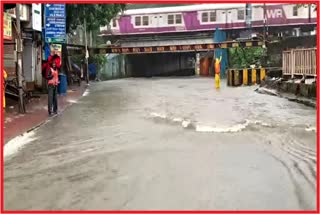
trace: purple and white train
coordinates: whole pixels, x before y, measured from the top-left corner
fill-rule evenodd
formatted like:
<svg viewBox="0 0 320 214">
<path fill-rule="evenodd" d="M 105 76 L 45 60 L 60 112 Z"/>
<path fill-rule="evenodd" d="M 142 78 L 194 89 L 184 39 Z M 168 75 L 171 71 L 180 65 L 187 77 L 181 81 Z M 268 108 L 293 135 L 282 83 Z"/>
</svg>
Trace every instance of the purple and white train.
<svg viewBox="0 0 320 214">
<path fill-rule="evenodd" d="M 251 21 L 246 17 L 246 4 L 199 4 L 195 5 L 141 9 L 136 9 L 128 10 L 111 21 L 110 25 L 100 28 L 101 34 L 106 36 L 111 35 L 116 35 L 120 36 L 125 35 L 153 34 L 186 32 L 201 31 L 211 31 L 217 28 L 228 30 L 235 29 L 243 29 L 247 27 L 246 23 L 250 21 L 252 28 L 260 28 L 264 26 L 264 13 L 266 18 L 266 25 L 269 27 L 274 27 L 315 26 L 317 14 L 313 6 L 304 6 L 300 7 L 295 4 L 252 4 Z"/>
</svg>

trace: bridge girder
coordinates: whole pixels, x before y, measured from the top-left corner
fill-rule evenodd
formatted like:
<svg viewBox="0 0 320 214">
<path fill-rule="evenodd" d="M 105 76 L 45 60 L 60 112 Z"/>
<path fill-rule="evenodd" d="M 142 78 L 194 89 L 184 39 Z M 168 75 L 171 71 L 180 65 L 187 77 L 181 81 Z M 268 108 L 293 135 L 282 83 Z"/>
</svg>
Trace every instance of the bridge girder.
<svg viewBox="0 0 320 214">
<path fill-rule="evenodd" d="M 219 43 L 200 44 L 188 45 L 177 45 L 159 46 L 137 47 L 123 47 L 111 46 L 100 48 L 94 48 L 90 49 L 90 54 L 107 54 L 111 53 L 118 54 L 128 54 L 151 53 L 155 53 L 178 52 L 204 52 L 217 49 L 222 49 L 240 47 L 262 47 L 266 44 L 264 41 L 254 40 L 245 40 L 243 41 L 230 41 Z"/>
</svg>

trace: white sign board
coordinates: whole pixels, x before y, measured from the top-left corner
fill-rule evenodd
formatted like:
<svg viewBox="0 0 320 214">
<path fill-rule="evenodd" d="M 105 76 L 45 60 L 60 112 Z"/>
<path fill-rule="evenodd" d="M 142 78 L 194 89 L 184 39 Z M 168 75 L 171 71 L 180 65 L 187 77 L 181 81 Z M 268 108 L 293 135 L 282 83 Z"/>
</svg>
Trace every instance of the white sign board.
<svg viewBox="0 0 320 214">
<path fill-rule="evenodd" d="M 32 28 L 37 31 L 42 31 L 42 9 L 41 4 L 39 4 L 33 3 L 32 6 Z"/>
</svg>

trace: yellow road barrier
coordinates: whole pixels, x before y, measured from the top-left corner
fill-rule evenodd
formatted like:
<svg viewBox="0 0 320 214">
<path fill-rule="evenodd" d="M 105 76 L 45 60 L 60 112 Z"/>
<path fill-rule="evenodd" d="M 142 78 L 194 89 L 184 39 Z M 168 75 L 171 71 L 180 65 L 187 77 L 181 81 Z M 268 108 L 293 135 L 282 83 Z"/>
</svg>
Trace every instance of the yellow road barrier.
<svg viewBox="0 0 320 214">
<path fill-rule="evenodd" d="M 256 68 L 252 69 L 250 68 L 247 68 L 243 69 L 231 69 L 227 70 L 227 85 L 229 86 L 252 85 L 259 84 L 263 81 L 265 80 L 266 74 L 266 68 Z"/>
</svg>

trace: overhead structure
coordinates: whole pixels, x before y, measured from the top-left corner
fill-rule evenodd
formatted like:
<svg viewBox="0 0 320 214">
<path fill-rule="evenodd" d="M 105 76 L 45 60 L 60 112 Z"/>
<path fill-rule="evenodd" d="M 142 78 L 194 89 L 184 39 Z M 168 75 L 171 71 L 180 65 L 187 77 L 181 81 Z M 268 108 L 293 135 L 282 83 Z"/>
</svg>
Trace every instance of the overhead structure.
<svg viewBox="0 0 320 214">
<path fill-rule="evenodd" d="M 190 51 L 199 52 L 204 52 L 217 49 L 233 48 L 238 47 L 261 47 L 265 45 L 265 42 L 257 40 L 249 40 L 245 41 L 230 41 L 218 43 L 203 44 L 187 45 L 181 45 L 159 46 L 137 47 L 124 47 L 112 46 L 101 48 L 94 48 L 90 49 L 91 54 L 108 54 L 112 53 L 117 54 L 128 54 L 151 53 L 155 53 L 178 52 L 192 52 Z"/>
<path fill-rule="evenodd" d="M 262 33 L 264 28 L 265 23 L 271 32 L 276 35 L 280 32 L 292 31 L 295 28 L 304 28 L 306 32 L 310 27 L 313 31 L 317 24 L 317 12 L 310 7 L 298 7 L 297 2 L 289 2 L 287 3 L 267 3 L 247 4 L 243 3 L 237 4 L 197 4 L 175 7 L 148 8 L 142 9 L 133 9 L 127 10 L 112 20 L 107 25 L 100 28 L 100 34 L 108 39 L 127 40 L 130 38 L 138 37 L 143 38 L 156 35 L 161 36 L 161 34 L 171 35 L 179 33 L 180 34 L 203 32 L 213 32 L 215 28 L 218 28 L 232 34 L 236 35 L 232 38 L 236 38 L 240 31 L 245 30 L 252 29 L 256 32 Z"/>
<path fill-rule="evenodd" d="M 4 4 L 4 11 L 6 11 L 12 9 L 16 7 L 16 4 Z"/>
</svg>

